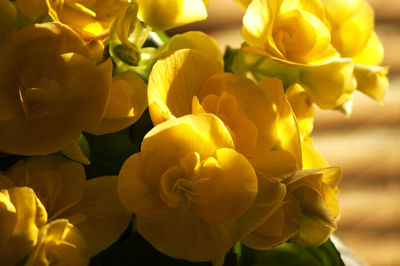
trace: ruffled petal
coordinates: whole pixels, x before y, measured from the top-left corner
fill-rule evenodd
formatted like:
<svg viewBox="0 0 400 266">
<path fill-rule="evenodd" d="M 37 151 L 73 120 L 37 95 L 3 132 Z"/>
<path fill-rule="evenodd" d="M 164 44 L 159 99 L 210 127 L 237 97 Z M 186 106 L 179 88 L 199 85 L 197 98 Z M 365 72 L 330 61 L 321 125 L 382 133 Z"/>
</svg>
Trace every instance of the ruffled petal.
<svg viewBox="0 0 400 266">
<path fill-rule="evenodd" d="M 86 182 L 85 192 L 83 197 L 80 202 L 63 213 L 59 217 L 67 218 L 69 222 L 79 229 L 87 243 L 89 256 L 92 257 L 108 247 L 118 239 L 125 230 L 129 223 L 131 215 L 122 205 L 117 194 L 117 176 L 96 177 Z"/>
<path fill-rule="evenodd" d="M 60 156 L 51 155 L 43 157 L 32 157 L 28 159 L 20 161 L 16 164 L 6 171 L 6 175 L 18 186 L 25 186 L 33 188 L 38 197 L 46 208 L 51 220 L 60 213 L 74 205 L 81 200 L 84 190 L 86 176 L 83 168 L 80 164 Z"/>
<path fill-rule="evenodd" d="M 182 49 L 177 51 L 171 55 L 158 61 L 154 66 L 149 78 L 148 91 L 148 98 L 150 115 L 154 124 L 160 123 L 168 119 L 171 115 L 177 117 L 192 113 L 192 102 L 193 96 L 197 95 L 202 85 L 208 77 L 216 73 L 223 71 L 221 63 L 208 55 L 195 50 Z"/>
</svg>

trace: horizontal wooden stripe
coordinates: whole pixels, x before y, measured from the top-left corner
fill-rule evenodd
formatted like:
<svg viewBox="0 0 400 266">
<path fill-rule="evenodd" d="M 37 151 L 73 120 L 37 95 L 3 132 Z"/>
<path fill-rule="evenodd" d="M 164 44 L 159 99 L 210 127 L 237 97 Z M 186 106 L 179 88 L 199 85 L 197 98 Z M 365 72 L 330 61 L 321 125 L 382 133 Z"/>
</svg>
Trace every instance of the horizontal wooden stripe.
<svg viewBox="0 0 400 266">
<path fill-rule="evenodd" d="M 400 2 L 396 0 L 368 0 L 375 12 L 375 16 L 376 20 L 381 21 L 400 21 Z"/>
<path fill-rule="evenodd" d="M 343 186 L 338 196 L 341 208 L 341 218 L 339 224 L 340 230 L 353 230 L 351 229 L 364 230 L 369 229 L 383 232 L 394 231 L 400 232 L 400 209 L 398 205 L 400 202 L 400 183 L 394 184 L 389 183 L 387 186 L 375 186 L 354 188 L 350 189 Z"/>
<path fill-rule="evenodd" d="M 337 232 L 338 236 L 348 245 L 359 258 L 367 263 L 372 266 L 396 266 L 400 265 L 400 232 L 394 233 L 392 232 L 384 234 L 380 233 L 381 232 L 365 231 L 349 230 L 347 231 Z"/>
</svg>

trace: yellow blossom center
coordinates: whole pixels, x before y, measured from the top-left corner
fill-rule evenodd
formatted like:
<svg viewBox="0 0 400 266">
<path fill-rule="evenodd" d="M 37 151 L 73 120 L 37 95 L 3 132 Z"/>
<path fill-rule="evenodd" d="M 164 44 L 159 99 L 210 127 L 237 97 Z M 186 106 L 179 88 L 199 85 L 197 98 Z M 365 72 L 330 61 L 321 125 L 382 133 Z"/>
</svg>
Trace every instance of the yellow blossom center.
<svg viewBox="0 0 400 266">
<path fill-rule="evenodd" d="M 298 10 L 290 10 L 290 11 L 280 14 L 274 27 L 273 32 L 274 39 L 277 46 L 280 51 L 286 58 L 294 60 L 300 60 L 306 56 L 313 48 L 316 42 L 317 35 L 314 24 L 319 22 L 321 24 L 318 19 L 310 13 Z"/>
<path fill-rule="evenodd" d="M 19 90 L 19 94 L 21 105 L 27 119 L 32 120 L 38 119 L 42 117 L 48 113 L 53 105 L 57 103 L 60 99 L 61 90 L 60 86 L 57 81 L 44 77 L 36 81 L 35 80 L 33 72 L 30 70 L 24 70 L 22 74 L 20 81 Z"/>
<path fill-rule="evenodd" d="M 180 159 L 179 165 L 172 166 L 165 171 L 161 177 L 160 182 L 160 197 L 169 207 L 176 208 L 185 202 L 190 206 L 190 203 L 201 204 L 208 204 L 210 197 L 214 195 L 213 191 L 219 188 L 213 184 L 213 179 L 219 175 L 223 175 L 223 171 L 215 158 L 210 157 L 205 160 L 201 161 L 200 156 L 197 152 L 191 152 Z"/>
</svg>

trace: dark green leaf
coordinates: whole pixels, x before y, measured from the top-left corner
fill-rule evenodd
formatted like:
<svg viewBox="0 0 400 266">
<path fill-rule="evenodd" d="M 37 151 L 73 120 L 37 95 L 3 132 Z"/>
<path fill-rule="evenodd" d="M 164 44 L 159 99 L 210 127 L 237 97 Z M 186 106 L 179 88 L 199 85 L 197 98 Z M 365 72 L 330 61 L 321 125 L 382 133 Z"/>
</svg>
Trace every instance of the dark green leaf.
<svg viewBox="0 0 400 266">
<path fill-rule="evenodd" d="M 264 251 L 252 249 L 241 244 L 240 256 L 238 256 L 240 266 L 265 266 L 263 265 L 274 266 L 292 265 L 303 266 L 315 265 L 332 266 L 340 266 L 344 265 L 339 253 L 331 241 L 329 240 L 318 247 L 309 248 L 305 248 L 295 243 L 285 243 L 273 249 Z"/>
</svg>

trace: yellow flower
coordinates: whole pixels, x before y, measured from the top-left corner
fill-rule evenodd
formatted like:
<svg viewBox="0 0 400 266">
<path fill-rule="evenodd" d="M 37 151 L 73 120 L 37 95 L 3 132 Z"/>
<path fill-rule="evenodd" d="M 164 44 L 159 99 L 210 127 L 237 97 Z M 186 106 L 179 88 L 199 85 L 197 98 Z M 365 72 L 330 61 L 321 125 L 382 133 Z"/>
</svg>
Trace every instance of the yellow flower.
<svg viewBox="0 0 400 266">
<path fill-rule="evenodd" d="M 141 152 L 133 155 L 125 162 L 121 169 L 118 182 L 118 193 L 124 206 L 136 214 L 138 232 L 158 250 L 174 258 L 181 258 L 192 261 L 207 261 L 216 259 L 223 255 L 239 240 L 246 235 L 261 222 L 268 204 L 272 204 L 280 197 L 273 197 L 273 186 L 264 186 L 262 195 L 258 194 L 258 181 L 254 169 L 244 156 L 235 151 L 233 141 L 228 131 L 218 118 L 210 114 L 188 115 L 162 123 L 154 127 L 145 137 L 141 146 Z"/>
<path fill-rule="evenodd" d="M 331 44 L 331 37 L 329 29 L 326 24 L 324 10 L 319 0 L 253 0 L 249 5 L 243 20 L 242 36 L 249 45 L 264 52 L 266 56 L 271 57 L 290 62 L 301 64 L 320 64 L 328 61 L 338 56 L 338 54 Z"/>
<path fill-rule="evenodd" d="M 65 219 L 59 219 L 49 223 L 42 227 L 38 236 L 38 242 L 34 250 L 27 260 L 25 266 L 48 266 L 56 264 L 59 265 L 70 265 L 83 266 L 88 265 L 89 261 L 88 252 L 85 239 L 84 238 L 77 228 L 76 228 Z"/>
<path fill-rule="evenodd" d="M 116 186 L 117 176 L 100 177 L 85 181 L 86 177 L 83 167 L 77 163 L 60 156 L 51 155 L 43 157 L 32 157 L 18 162 L 6 171 L 5 175 L 11 179 L 16 186 L 31 187 L 45 207 L 49 217 L 49 221 L 53 221 L 57 219 L 63 218 L 67 219 L 70 223 L 80 230 L 87 244 L 88 253 L 90 257 L 95 255 L 116 241 L 125 229 L 130 219 L 130 214 L 123 207 L 118 198 Z"/>
<path fill-rule="evenodd" d="M 329 21 L 331 25 L 332 44 L 335 47 L 342 57 L 352 57 L 355 63 L 374 65 L 378 65 L 381 63 L 383 56 L 383 48 L 374 31 L 374 11 L 368 2 L 364 0 L 355 0 L 351 1 L 343 0 L 322 0 Z M 368 49 L 368 53 L 364 53 L 366 49 Z"/>
<path fill-rule="evenodd" d="M 286 185 L 286 196 L 280 207 L 268 217 L 264 223 L 241 242 L 251 247 L 257 249 L 269 249 L 290 239 L 305 247 L 311 247 L 320 245 L 327 240 L 332 232 L 336 229 L 339 216 L 339 207 L 336 195 L 338 192 L 337 184 L 341 177 L 341 169 L 332 167 L 330 168 L 314 169 L 297 171 L 283 178 L 282 183 Z"/>
<path fill-rule="evenodd" d="M 55 21 L 59 21 L 71 27 L 81 35 L 85 39 L 103 39 L 108 36 L 111 25 L 115 18 L 130 4 L 130 0 L 96 0 L 92 1 L 78 0 L 65 1 L 53 0 L 17 0 L 17 4 L 23 13 L 29 16 L 37 16 L 48 12 Z"/>
<path fill-rule="evenodd" d="M 158 30 L 163 30 L 206 19 L 207 15 L 207 1 L 203 0 L 135 0 L 139 5 L 138 16 L 142 21 L 151 27 Z"/>
<path fill-rule="evenodd" d="M 31 188 L 25 187 L 14 187 L 11 181 L 0 173 L 0 251 L 0 265 L 14 265 L 25 257 L 32 249 L 35 245 L 40 227 L 47 222 L 47 214 L 45 209 Z"/>
<path fill-rule="evenodd" d="M 351 57 L 355 64 L 354 75 L 357 81 L 357 89 L 381 103 L 382 103 L 388 85 L 388 81 L 386 75 L 388 71 L 387 67 L 382 67 L 378 66 L 382 61 L 384 52 L 382 43 L 374 31 L 374 11 L 368 2 L 364 0 L 358 0 L 350 1 L 342 0 L 338 1 L 334 0 L 322 0 L 331 26 L 332 43 L 342 57 Z"/>
<path fill-rule="evenodd" d="M 148 95 L 150 116 L 155 124 L 188 114 L 205 113 L 212 113 L 221 119 L 231 134 L 235 144 L 235 149 L 246 156 L 255 167 L 257 171 L 267 171 L 271 174 L 278 175 L 292 171 L 296 169 L 301 169 L 301 161 L 300 142 L 296 123 L 291 109 L 284 96 L 282 84 L 278 79 L 265 79 L 258 85 L 254 84 L 251 80 L 227 73 L 222 73 L 222 67 L 219 61 L 203 53 L 194 50 L 182 49 L 158 61 L 154 66 L 149 79 Z"/>
<path fill-rule="evenodd" d="M 112 78 L 110 97 L 106 109 L 104 117 L 99 124 L 92 128 L 85 130 L 90 133 L 98 135 L 116 132 L 128 127 L 136 122 L 141 116 L 147 107 L 147 86 L 143 80 L 133 72 L 127 71 L 118 74 Z"/>
<path fill-rule="evenodd" d="M 112 66 L 110 60 L 98 66 L 88 58 L 89 54 L 83 40 L 69 28 L 58 23 L 45 23 L 26 26 L 15 30 L 2 40 L 0 47 L 0 150 L 7 153 L 27 155 L 42 155 L 55 152 L 75 141 L 80 137 L 82 131 L 97 124 L 103 116 L 110 88 Z"/>
</svg>

